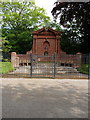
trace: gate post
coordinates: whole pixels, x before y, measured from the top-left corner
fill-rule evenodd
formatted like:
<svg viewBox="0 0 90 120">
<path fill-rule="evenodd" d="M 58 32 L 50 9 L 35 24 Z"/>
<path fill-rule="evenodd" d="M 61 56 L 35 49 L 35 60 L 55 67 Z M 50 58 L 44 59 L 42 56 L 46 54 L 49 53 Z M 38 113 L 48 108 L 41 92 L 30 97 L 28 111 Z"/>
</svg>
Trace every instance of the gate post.
<svg viewBox="0 0 90 120">
<path fill-rule="evenodd" d="M 30 77 L 32 77 L 32 54 L 30 54 L 30 67 L 31 65 L 30 70 Z"/>
<path fill-rule="evenodd" d="M 54 53 L 53 57 L 54 69 L 53 77 L 55 80 L 56 76 L 56 53 Z"/>
</svg>

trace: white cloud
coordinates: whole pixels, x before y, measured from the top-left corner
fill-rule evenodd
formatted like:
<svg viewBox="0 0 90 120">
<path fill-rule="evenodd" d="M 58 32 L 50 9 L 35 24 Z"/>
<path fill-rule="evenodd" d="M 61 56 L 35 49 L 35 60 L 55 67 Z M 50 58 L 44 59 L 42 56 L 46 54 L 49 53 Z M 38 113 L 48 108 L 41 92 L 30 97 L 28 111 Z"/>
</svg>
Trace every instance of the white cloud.
<svg viewBox="0 0 90 120">
<path fill-rule="evenodd" d="M 51 13 L 52 10 L 54 6 L 54 3 L 58 0 L 35 0 L 36 5 L 45 9 L 46 9 L 46 12 L 48 16 L 52 19 L 53 19 L 53 17 Z"/>
</svg>

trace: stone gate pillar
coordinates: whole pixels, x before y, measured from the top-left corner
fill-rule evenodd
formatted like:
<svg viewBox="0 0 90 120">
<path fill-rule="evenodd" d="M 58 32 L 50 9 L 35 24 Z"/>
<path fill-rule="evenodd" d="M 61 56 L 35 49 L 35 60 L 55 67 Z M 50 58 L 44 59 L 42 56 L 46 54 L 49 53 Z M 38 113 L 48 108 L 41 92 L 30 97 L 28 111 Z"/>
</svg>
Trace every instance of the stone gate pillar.
<svg viewBox="0 0 90 120">
<path fill-rule="evenodd" d="M 16 52 L 12 52 L 11 55 L 11 62 L 14 68 L 18 68 L 19 66 L 19 56 L 18 58 Z"/>
<path fill-rule="evenodd" d="M 77 61 L 77 67 L 81 67 L 81 62 L 82 62 L 81 58 L 82 60 L 82 55 L 79 51 L 76 55 Z"/>
</svg>

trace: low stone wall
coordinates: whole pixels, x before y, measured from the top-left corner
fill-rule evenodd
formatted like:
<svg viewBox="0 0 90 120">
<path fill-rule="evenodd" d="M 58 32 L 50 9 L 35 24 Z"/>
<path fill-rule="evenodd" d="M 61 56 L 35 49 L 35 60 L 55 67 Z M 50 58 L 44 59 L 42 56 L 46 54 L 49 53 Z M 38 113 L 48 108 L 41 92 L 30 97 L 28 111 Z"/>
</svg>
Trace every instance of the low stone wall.
<svg viewBox="0 0 90 120">
<path fill-rule="evenodd" d="M 67 66 L 71 66 L 77 68 L 81 66 L 81 64 L 82 54 L 80 53 L 75 54 L 77 55 L 69 55 L 64 52 L 61 52 L 60 56 L 56 56 L 56 63 L 57 61 L 60 65 Z M 28 52 L 25 54 L 16 54 L 16 52 L 12 52 L 11 55 L 11 60 L 13 67 L 18 68 L 19 66 L 23 66 L 26 65 L 26 66 L 30 65 L 30 52 Z M 52 57 L 45 57 L 47 58 L 43 57 L 39 58 L 40 57 L 35 57 L 39 59 L 35 61 L 49 61 L 47 60 L 52 61 Z"/>
<path fill-rule="evenodd" d="M 77 68 L 81 66 L 81 65 L 82 59 L 81 61 L 82 57 L 82 54 L 80 53 L 78 53 L 74 55 L 67 54 L 64 52 L 63 51 L 60 55 L 60 63 L 68 65 L 66 64 L 70 64 L 72 66 Z"/>
<path fill-rule="evenodd" d="M 13 67 L 17 68 L 21 65 L 30 65 L 30 54 L 26 53 L 28 54 L 16 54 L 16 52 L 12 52 L 11 55 L 11 60 Z"/>
</svg>

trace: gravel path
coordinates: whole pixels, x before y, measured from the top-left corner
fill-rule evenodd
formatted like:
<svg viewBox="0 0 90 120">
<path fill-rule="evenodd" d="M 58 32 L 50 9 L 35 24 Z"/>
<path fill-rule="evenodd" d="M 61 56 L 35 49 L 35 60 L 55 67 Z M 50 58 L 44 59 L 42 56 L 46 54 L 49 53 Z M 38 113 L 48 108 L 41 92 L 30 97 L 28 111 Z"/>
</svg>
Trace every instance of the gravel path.
<svg viewBox="0 0 90 120">
<path fill-rule="evenodd" d="M 87 118 L 88 116 L 88 80 L 84 79 L 83 80 L 59 79 L 31 79 L 13 78 L 2 78 L 2 116 L 5 118 Z"/>
</svg>

